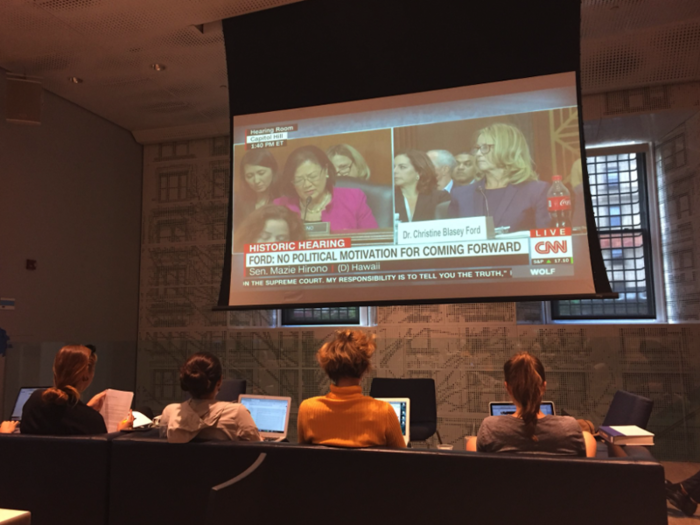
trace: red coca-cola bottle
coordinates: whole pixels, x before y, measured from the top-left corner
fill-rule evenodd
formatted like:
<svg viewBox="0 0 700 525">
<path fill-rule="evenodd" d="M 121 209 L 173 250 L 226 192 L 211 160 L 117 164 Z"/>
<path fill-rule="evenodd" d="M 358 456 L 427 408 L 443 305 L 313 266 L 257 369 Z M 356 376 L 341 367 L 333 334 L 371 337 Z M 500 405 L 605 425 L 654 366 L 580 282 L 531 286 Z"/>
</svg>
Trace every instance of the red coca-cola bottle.
<svg viewBox="0 0 700 525">
<path fill-rule="evenodd" d="M 552 227 L 560 228 L 571 227 L 571 199 L 569 191 L 562 181 L 562 176 L 556 175 L 552 177 L 552 184 L 547 195 L 548 205 L 548 209 L 552 222 Z"/>
</svg>

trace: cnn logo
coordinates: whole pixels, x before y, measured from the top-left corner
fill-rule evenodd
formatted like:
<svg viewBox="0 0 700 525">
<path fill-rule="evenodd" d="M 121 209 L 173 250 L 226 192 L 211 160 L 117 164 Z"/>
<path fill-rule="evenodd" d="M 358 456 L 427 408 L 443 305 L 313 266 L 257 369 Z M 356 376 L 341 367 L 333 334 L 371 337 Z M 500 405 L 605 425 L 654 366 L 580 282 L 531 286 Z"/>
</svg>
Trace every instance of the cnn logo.
<svg viewBox="0 0 700 525">
<path fill-rule="evenodd" d="M 568 241 L 542 241 L 535 244 L 535 251 L 539 254 L 545 255 L 555 253 L 553 254 L 562 253 L 567 253 L 568 249 Z"/>
</svg>

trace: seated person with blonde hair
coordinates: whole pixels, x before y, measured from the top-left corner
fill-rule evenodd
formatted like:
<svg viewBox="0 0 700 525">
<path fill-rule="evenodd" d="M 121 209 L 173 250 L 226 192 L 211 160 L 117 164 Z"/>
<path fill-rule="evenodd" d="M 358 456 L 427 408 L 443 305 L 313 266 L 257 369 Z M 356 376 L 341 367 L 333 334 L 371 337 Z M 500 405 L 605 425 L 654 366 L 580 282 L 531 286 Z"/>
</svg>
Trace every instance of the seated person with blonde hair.
<svg viewBox="0 0 700 525">
<path fill-rule="evenodd" d="M 298 420 L 298 438 L 300 443 L 304 443 L 357 448 L 376 446 L 385 446 L 395 448 L 406 448 L 398 418 L 394 410 L 388 403 L 363 395 L 360 383 L 362 378 L 371 368 L 371 357 L 375 350 L 374 336 L 370 337 L 358 330 L 345 330 L 336 332 L 334 339 L 321 347 L 316 356 L 321 367 L 333 382 L 327 395 L 305 400 L 299 407 Z"/>
<path fill-rule="evenodd" d="M 511 416 L 504 415 L 487 417 L 481 424 L 476 438 L 472 437 L 467 444 L 468 451 L 563 455 L 594 457 L 596 452 L 596 442 L 591 434 L 582 430 L 574 417 L 546 415 L 541 412 L 540 407 L 546 387 L 545 372 L 540 360 L 527 352 L 519 352 L 504 364 L 505 386 L 509 396 L 516 407 L 516 412 Z"/>
</svg>

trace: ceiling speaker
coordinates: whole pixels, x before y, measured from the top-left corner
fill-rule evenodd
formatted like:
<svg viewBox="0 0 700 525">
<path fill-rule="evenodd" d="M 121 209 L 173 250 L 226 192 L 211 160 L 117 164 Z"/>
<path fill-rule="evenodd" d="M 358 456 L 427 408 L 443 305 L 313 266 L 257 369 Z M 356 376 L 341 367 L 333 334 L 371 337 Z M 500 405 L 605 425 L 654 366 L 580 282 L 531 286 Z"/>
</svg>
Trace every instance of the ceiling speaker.
<svg viewBox="0 0 700 525">
<path fill-rule="evenodd" d="M 7 77 L 6 104 L 6 120 L 9 122 L 38 125 L 41 124 L 42 94 L 43 90 L 40 82 L 35 80 L 31 80 Z"/>
</svg>

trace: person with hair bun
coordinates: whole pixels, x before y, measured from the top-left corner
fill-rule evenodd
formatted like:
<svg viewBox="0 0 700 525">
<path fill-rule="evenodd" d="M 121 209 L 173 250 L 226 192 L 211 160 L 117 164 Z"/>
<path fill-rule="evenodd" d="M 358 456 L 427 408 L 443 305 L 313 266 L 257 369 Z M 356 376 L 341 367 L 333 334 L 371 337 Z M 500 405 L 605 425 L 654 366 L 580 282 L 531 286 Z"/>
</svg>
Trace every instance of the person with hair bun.
<svg viewBox="0 0 700 525">
<path fill-rule="evenodd" d="M 568 455 L 594 457 L 596 450 L 596 441 L 590 433 L 582 431 L 577 421 L 573 417 L 544 415 L 541 411 L 540 407 L 546 387 L 545 370 L 540 360 L 527 352 L 520 352 L 508 360 L 504 365 L 505 385 L 508 395 L 516 406 L 516 412 L 511 416 L 490 416 L 483 421 L 475 438 L 471 438 L 467 444 L 467 451 L 563 455 Z"/>
<path fill-rule="evenodd" d="M 171 443 L 187 443 L 194 439 L 218 441 L 261 441 L 260 434 L 248 410 L 241 404 L 216 400 L 222 381 L 222 366 L 217 356 L 208 352 L 200 352 L 191 356 L 180 368 L 180 382 L 182 390 L 190 394 L 192 398 L 184 402 L 168 405 L 161 416 L 160 425 L 166 427 L 167 440 Z"/>
<path fill-rule="evenodd" d="M 358 330 L 337 331 L 333 340 L 323 345 L 316 355 L 317 361 L 333 383 L 328 394 L 303 401 L 299 407 L 298 418 L 298 441 L 304 443 L 357 448 L 375 446 L 385 446 L 395 448 L 405 448 L 405 443 L 397 415 L 389 404 L 363 395 L 360 383 L 362 378 L 371 368 L 371 358 L 375 350 L 374 336 L 369 336 Z"/>
<path fill-rule="evenodd" d="M 52 388 L 34 391 L 23 407 L 20 429 L 21 434 L 70 436 L 68 435 L 90 435 L 108 433 L 103 417 L 99 412 L 104 402 L 105 392 L 96 395 L 86 404 L 81 401 L 81 395 L 89 386 L 94 378 L 97 355 L 93 349 L 80 345 L 68 345 L 61 348 L 55 358 L 53 368 L 54 379 Z M 133 417 L 130 413 L 128 418 L 121 422 L 118 429 L 122 430 L 132 427 Z"/>
</svg>

